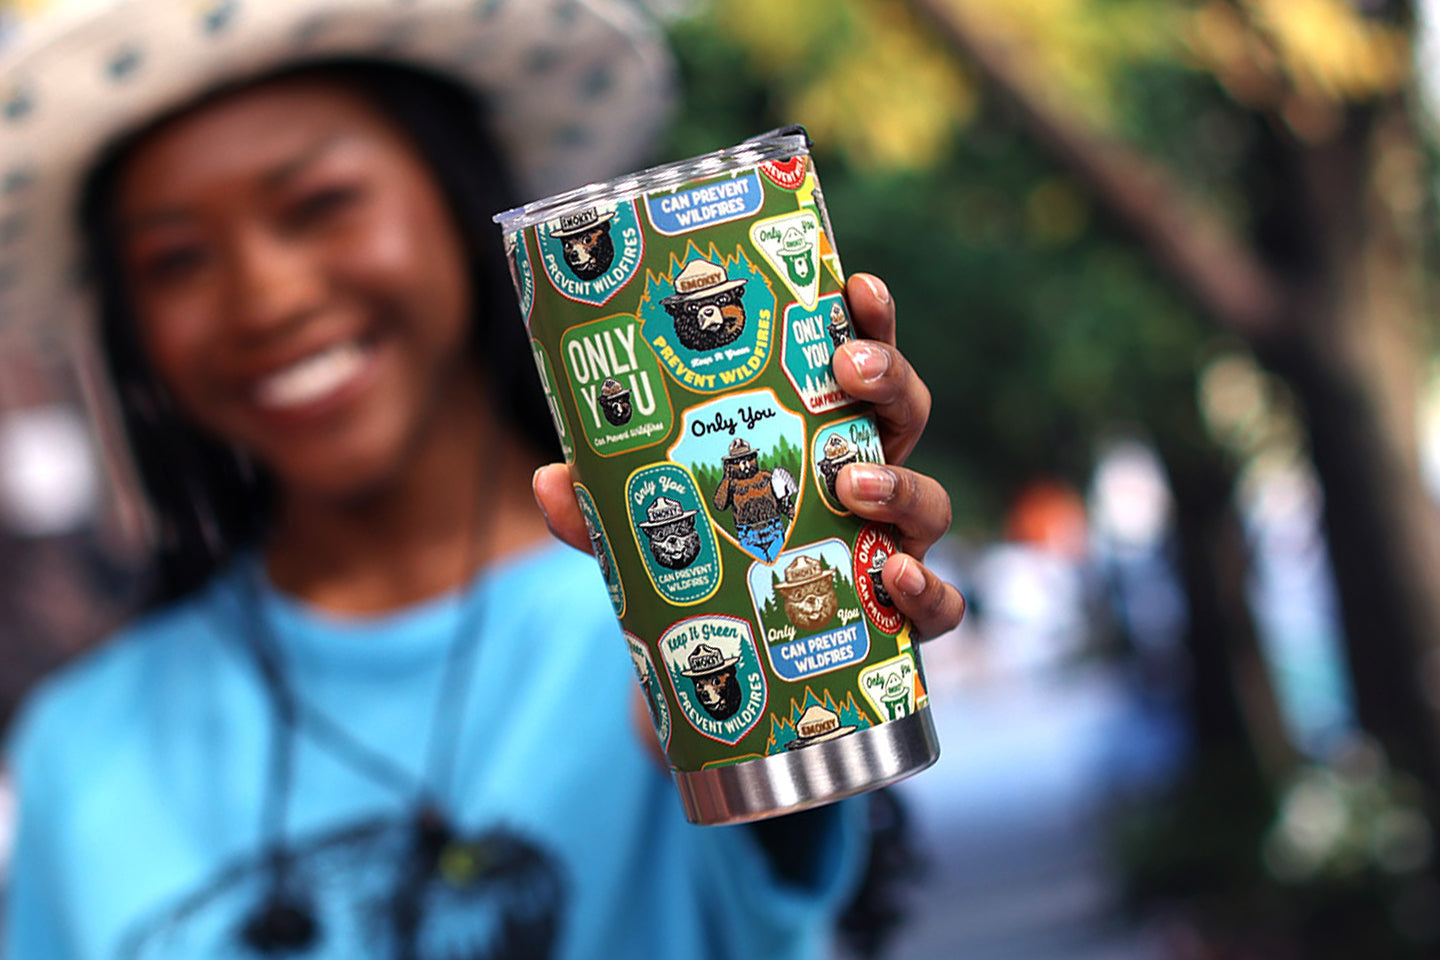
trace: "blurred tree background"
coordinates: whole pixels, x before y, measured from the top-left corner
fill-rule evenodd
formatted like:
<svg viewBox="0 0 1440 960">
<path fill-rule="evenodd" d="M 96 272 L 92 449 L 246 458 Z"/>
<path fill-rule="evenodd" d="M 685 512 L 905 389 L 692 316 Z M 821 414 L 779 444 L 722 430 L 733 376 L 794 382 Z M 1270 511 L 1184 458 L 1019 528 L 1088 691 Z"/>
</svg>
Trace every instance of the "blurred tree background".
<svg viewBox="0 0 1440 960">
<path fill-rule="evenodd" d="M 1107 437 L 1138 435 L 1158 450 L 1174 495 L 1175 564 L 1188 601 L 1186 706 L 1193 746 L 1187 771 L 1165 803 L 1132 813 L 1117 830 L 1140 906 L 1179 898 L 1206 936 L 1205 956 L 1434 957 L 1440 912 L 1428 826 L 1440 811 L 1440 527 L 1421 476 L 1416 412 L 1434 351 L 1429 309 L 1435 255 L 1433 168 L 1413 85 L 1414 11 L 1404 2 L 1347 0 L 713 0 L 688 7 L 671 31 L 682 59 L 686 102 L 669 153 L 699 154 L 785 122 L 808 126 L 845 266 L 886 278 L 900 308 L 900 342 L 935 394 L 932 428 L 913 463 L 943 479 L 954 496 L 957 530 L 977 540 L 1001 537 L 1008 508 L 1038 478 L 1084 488 Z M 1377 745 L 1326 758 L 1301 757 L 1284 729 L 1246 600 L 1247 544 L 1235 504 L 1237 483 L 1273 464 L 1301 465 L 1318 479 L 1358 720 Z M 1315 802 L 1340 811 L 1344 837 L 1321 855 L 1299 847 Z"/>
</svg>

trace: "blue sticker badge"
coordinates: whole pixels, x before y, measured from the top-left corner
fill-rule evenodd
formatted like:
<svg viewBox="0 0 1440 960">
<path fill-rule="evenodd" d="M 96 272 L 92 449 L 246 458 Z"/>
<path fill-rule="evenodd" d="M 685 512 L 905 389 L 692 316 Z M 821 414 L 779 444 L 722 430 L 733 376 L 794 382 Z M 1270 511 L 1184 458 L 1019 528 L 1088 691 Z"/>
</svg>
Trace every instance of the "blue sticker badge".
<svg viewBox="0 0 1440 960">
<path fill-rule="evenodd" d="M 794 518 L 799 512 L 805 474 L 805 426 L 803 416 L 782 406 L 771 389 L 764 388 L 730 395 L 686 409 L 678 441 L 668 449 L 668 459 L 687 467 L 712 509 L 716 529 L 739 548 L 761 562 L 773 563 L 783 550 Z"/>
<path fill-rule="evenodd" d="M 665 697 L 658 673 L 653 663 L 649 652 L 642 641 L 628 631 L 623 632 L 634 669 L 653 725 L 662 748 L 668 748 L 671 732 L 671 718 L 670 709 Z"/>
<path fill-rule="evenodd" d="M 713 245 L 704 253 L 692 242 L 688 242 L 683 262 L 672 255 L 668 272 L 659 275 L 648 271 L 638 313 L 646 339 L 673 381 L 696 393 L 713 393 L 732 389 L 757 377 L 765 367 L 772 350 L 776 300 L 768 280 L 737 245 L 732 254 L 724 254 Z"/>
<path fill-rule="evenodd" d="M 764 190 L 754 169 L 739 174 L 721 178 L 696 186 L 653 192 L 645 196 L 646 211 L 654 228 L 663 235 L 675 236 L 703 227 L 708 227 L 755 215 L 764 204 Z"/>
<path fill-rule="evenodd" d="M 747 581 L 764 644 L 773 670 L 783 679 L 794 682 L 859 663 L 869 655 L 870 637 L 853 577 L 853 565 L 849 547 L 840 539 L 830 539 L 785 552 L 774 565 L 752 564 Z"/>
<path fill-rule="evenodd" d="M 635 276 L 644 253 L 644 240 L 633 201 L 625 201 L 614 204 L 599 205 L 561 216 L 536 228 L 537 244 L 545 273 L 556 290 L 567 299 L 593 306 L 605 305 Z"/>
<path fill-rule="evenodd" d="M 573 487 L 587 531 L 593 553 L 607 589 L 616 617 L 623 616 L 626 606 L 624 589 L 615 560 L 611 543 L 590 493 L 583 484 L 575 483 Z"/>
<path fill-rule="evenodd" d="M 853 328 L 841 293 L 833 293 L 820 297 L 814 310 L 794 301 L 784 309 L 783 328 L 782 365 L 787 376 L 809 412 L 820 414 L 852 404 L 856 401 L 842 390 L 834 378 L 831 365 L 835 349 L 854 338 Z"/>
<path fill-rule="evenodd" d="M 719 588 L 723 574 L 720 553 L 699 488 L 684 467 L 673 463 L 661 463 L 638 469 L 630 477 L 626 486 L 627 508 L 637 547 L 655 589 L 671 604 L 690 605 L 709 599 Z"/>
<path fill-rule="evenodd" d="M 867 413 L 829 423 L 816 430 L 812 439 L 811 462 L 814 466 L 814 477 L 823 501 L 832 512 L 848 516 L 850 512 L 839 500 L 836 488 L 838 476 L 843 467 L 852 463 L 884 464 L 885 460 L 877 424 L 873 415 Z"/>
</svg>

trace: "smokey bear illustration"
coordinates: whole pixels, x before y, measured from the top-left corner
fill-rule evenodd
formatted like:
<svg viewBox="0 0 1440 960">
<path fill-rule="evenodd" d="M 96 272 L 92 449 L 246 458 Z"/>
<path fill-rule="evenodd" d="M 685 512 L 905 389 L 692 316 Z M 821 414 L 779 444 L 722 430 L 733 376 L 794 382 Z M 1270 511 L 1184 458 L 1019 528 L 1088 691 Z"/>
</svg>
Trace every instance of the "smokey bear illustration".
<svg viewBox="0 0 1440 960">
<path fill-rule="evenodd" d="M 784 597 L 786 616 L 796 628 L 803 631 L 818 631 L 833 619 L 839 607 L 835 586 L 836 571 L 823 568 L 819 560 L 803 555 L 794 559 L 785 569 L 783 577 L 774 587 Z"/>
<path fill-rule="evenodd" d="M 882 573 L 888 557 L 884 550 L 877 549 L 869 568 L 866 572 L 873 586 L 875 598 L 878 603 L 886 607 L 894 607 L 893 600 L 884 586 L 882 580 Z"/>
<path fill-rule="evenodd" d="M 611 377 L 606 377 L 601 385 L 598 397 L 599 406 L 607 422 L 613 426 L 622 426 L 631 420 L 633 413 L 633 406 L 631 400 L 631 390 L 625 387 L 618 381 Z"/>
<path fill-rule="evenodd" d="M 742 297 L 746 280 L 730 280 L 722 267 L 704 259 L 690 260 L 674 281 L 675 293 L 660 301 L 673 320 L 677 338 L 684 347 L 697 351 L 708 351 L 730 344 L 738 338 L 745 327 L 746 315 Z"/>
<path fill-rule="evenodd" d="M 854 333 L 853 328 L 841 304 L 837 302 L 831 306 L 829 323 L 827 327 L 827 331 L 833 344 L 836 348 L 854 339 Z"/>
<path fill-rule="evenodd" d="M 634 670 L 641 685 L 644 699 L 648 708 L 652 723 L 658 731 L 662 728 L 663 722 L 661 711 L 656 699 L 657 693 L 650 671 L 648 661 L 633 649 L 630 652 Z"/>
<path fill-rule="evenodd" d="M 787 749 L 793 750 L 839 738 L 855 731 L 857 727 L 853 725 L 843 725 L 838 714 L 818 704 L 809 707 L 795 724 L 796 737 L 786 744 Z"/>
<path fill-rule="evenodd" d="M 714 508 L 719 511 L 733 510 L 738 540 L 742 548 L 767 561 L 774 561 L 783 545 L 789 521 L 793 519 L 798 486 L 788 470 L 779 466 L 773 471 L 760 469 L 757 451 L 743 438 L 736 437 L 723 459 L 723 477 L 713 496 Z"/>
<path fill-rule="evenodd" d="M 657 563 L 669 569 L 682 569 L 690 565 L 701 552 L 701 538 L 695 527 L 696 510 L 684 510 L 679 502 L 661 495 L 647 506 L 647 520 L 639 522 L 638 526 L 647 534 L 649 550 Z"/>
<path fill-rule="evenodd" d="M 610 233 L 610 224 L 615 216 L 614 210 L 601 214 L 594 208 L 588 208 L 573 214 L 563 215 L 559 218 L 557 227 L 551 229 L 550 236 L 561 241 L 564 262 L 577 279 L 588 281 L 599 277 L 609 269 L 614 259 L 614 245 Z"/>
<path fill-rule="evenodd" d="M 582 512 L 582 519 L 585 525 L 591 545 L 592 552 L 598 564 L 603 579 L 609 583 L 611 577 L 611 571 L 608 551 L 605 548 L 604 535 L 592 522 L 589 516 Z"/>
<path fill-rule="evenodd" d="M 824 482 L 826 490 L 831 500 L 838 505 L 839 501 L 836 489 L 837 479 L 841 469 L 846 465 L 856 462 L 857 454 L 856 447 L 840 434 L 834 433 L 826 440 L 823 450 L 823 456 L 816 464 Z"/>
<path fill-rule="evenodd" d="M 679 672 L 691 680 L 701 706 L 709 715 L 717 720 L 727 720 L 740 709 L 742 694 L 736 675 L 736 665 L 740 660 L 739 656 L 725 657 L 720 649 L 702 642 L 694 647 L 689 653 L 685 668 Z"/>
</svg>

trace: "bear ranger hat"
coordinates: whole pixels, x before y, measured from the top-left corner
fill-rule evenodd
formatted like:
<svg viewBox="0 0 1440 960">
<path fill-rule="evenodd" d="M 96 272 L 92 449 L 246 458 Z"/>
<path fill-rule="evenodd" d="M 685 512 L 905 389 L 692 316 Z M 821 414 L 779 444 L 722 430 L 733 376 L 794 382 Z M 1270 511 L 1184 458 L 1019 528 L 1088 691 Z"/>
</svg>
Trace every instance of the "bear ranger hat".
<svg viewBox="0 0 1440 960">
<path fill-rule="evenodd" d="M 556 225 L 549 230 L 549 235 L 559 240 L 583 234 L 606 224 L 613 220 L 616 214 L 613 209 L 600 213 L 596 207 L 590 207 L 576 213 L 561 214 Z"/>
<path fill-rule="evenodd" d="M 689 262 L 676 277 L 674 283 L 675 293 L 665 298 L 661 304 L 685 302 L 740 288 L 746 284 L 746 279 L 730 280 L 724 268 L 704 259 L 697 259 Z"/>
<path fill-rule="evenodd" d="M 539 196 L 612 175 L 635 163 L 668 116 L 673 64 L 657 30 L 621 0 L 39 0 L 40 13 L 24 18 L 0 10 L 0 332 L 19 328 L 66 333 L 93 313 L 84 285 L 74 220 L 77 195 L 89 170 L 112 142 L 215 89 L 305 63 L 339 59 L 375 59 L 429 70 L 476 91 L 489 106 L 492 130 L 522 189 Z"/>
<path fill-rule="evenodd" d="M 638 526 L 647 530 L 661 527 L 693 517 L 697 514 L 696 510 L 684 510 L 681 504 L 677 501 L 667 497 L 660 496 L 647 507 L 647 520 L 638 522 Z"/>
<path fill-rule="evenodd" d="M 680 670 L 681 675 L 692 678 L 707 676 L 734 667 L 740 660 L 740 656 L 726 657 L 720 649 L 702 642 L 695 647 L 688 655 L 686 668 Z"/>
<path fill-rule="evenodd" d="M 818 559 L 802 555 L 790 563 L 784 571 L 784 579 L 776 583 L 776 589 L 787 597 L 791 591 L 823 579 L 832 584 L 836 575 L 833 569 L 824 569 Z"/>
<path fill-rule="evenodd" d="M 857 727 L 853 725 L 842 726 L 838 714 L 818 704 L 812 704 L 795 724 L 796 738 L 787 744 L 787 749 L 798 749 L 814 744 L 839 738 L 855 731 Z"/>
</svg>

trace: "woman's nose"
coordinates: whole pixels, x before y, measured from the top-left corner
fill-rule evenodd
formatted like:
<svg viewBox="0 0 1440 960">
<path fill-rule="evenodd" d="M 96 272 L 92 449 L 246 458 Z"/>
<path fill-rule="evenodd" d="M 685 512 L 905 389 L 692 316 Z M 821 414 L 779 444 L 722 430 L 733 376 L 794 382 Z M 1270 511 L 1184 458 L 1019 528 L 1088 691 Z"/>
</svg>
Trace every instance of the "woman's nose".
<svg viewBox="0 0 1440 960">
<path fill-rule="evenodd" d="M 233 243 L 230 300 L 230 311 L 238 332 L 246 336 L 263 339 L 285 331 L 302 321 L 322 305 L 325 290 L 324 275 L 314 257 L 302 245 L 261 227 L 253 227 L 238 234 Z"/>
</svg>

